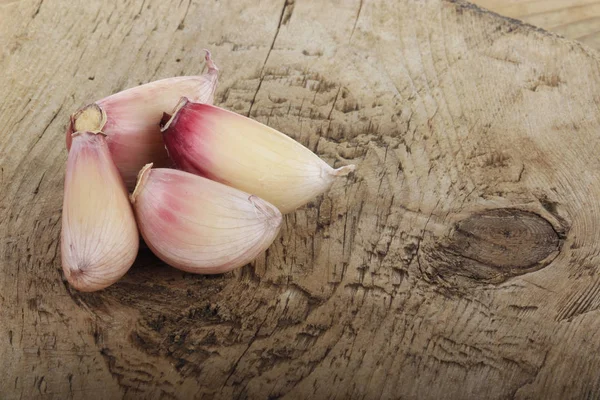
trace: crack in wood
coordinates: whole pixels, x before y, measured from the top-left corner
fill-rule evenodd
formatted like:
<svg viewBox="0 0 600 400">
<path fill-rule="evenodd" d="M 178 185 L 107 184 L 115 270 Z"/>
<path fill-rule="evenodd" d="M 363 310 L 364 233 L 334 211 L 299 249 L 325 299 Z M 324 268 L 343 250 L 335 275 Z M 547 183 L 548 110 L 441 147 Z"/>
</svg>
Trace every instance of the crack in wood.
<svg viewBox="0 0 600 400">
<path fill-rule="evenodd" d="M 289 4 L 290 0 L 284 0 L 284 3 L 281 12 L 276 30 L 272 41 L 260 71 L 260 80 L 250 104 L 249 111 L 248 109 L 247 117 L 250 117 L 251 113 L 253 107 L 258 93 L 261 87 L 262 83 L 264 79 L 264 70 L 274 46 L 282 24 L 286 9 L 288 5 L 294 2 L 290 3 Z"/>
<path fill-rule="evenodd" d="M 358 21 L 360 17 L 361 12 L 363 5 L 363 1 L 365 0 L 359 0 L 359 5 L 355 20 L 353 26 L 349 40 L 350 42 L 354 34 Z"/>
</svg>

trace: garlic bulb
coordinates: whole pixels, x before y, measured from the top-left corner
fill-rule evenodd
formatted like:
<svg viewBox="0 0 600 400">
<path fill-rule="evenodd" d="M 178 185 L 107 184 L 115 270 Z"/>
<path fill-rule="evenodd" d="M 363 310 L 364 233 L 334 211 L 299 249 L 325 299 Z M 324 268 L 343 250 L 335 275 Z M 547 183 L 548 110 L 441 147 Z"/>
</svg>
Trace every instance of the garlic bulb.
<svg viewBox="0 0 600 400">
<path fill-rule="evenodd" d="M 152 164 L 148 164 L 140 172 L 137 185 L 131 197 L 140 231 L 146 243 L 157 256 L 169 265 L 188 272 L 207 274 L 223 273 L 247 264 L 271 245 L 278 233 L 282 222 L 281 213 L 272 205 L 257 197 L 213 181 L 186 172 L 170 169 L 152 169 Z"/>
<path fill-rule="evenodd" d="M 104 124 L 98 129 L 107 135 L 106 139 L 114 161 L 118 168 L 128 189 L 132 190 L 135 185 L 137 174 L 145 164 L 152 162 L 159 166 L 169 166 L 170 162 L 161 137 L 159 125 L 164 112 L 170 112 L 177 103 L 181 96 L 187 96 L 200 103 L 212 103 L 218 80 L 218 69 L 211 59 L 210 52 L 206 52 L 207 73 L 200 76 L 186 76 L 163 79 L 125 90 L 98 101 L 94 104 L 100 107 L 105 116 Z M 71 119 L 71 124 L 67 132 L 67 149 L 71 147 L 71 133 L 76 130 L 72 125 L 77 117 L 76 113 Z"/>
<path fill-rule="evenodd" d="M 61 248 L 62 268 L 69 283 L 79 291 L 93 291 L 102 289 L 114 283 L 126 273 L 135 260 L 139 245 L 139 237 L 132 208 L 128 201 L 127 192 L 117 169 L 111 158 L 104 134 L 92 132 L 97 130 L 97 125 L 93 120 L 93 116 L 101 115 L 100 110 L 91 108 L 85 112 L 76 125 L 85 130 L 74 133 L 66 168 L 62 217 Z M 91 128 L 85 131 L 86 125 Z"/>
<path fill-rule="evenodd" d="M 348 165 L 335 170 L 308 149 L 289 137 L 256 121 L 226 110 L 213 106 L 191 102 L 186 98 L 182 98 L 173 115 L 163 126 L 163 139 L 172 160 L 177 168 L 215 180 L 261 197 L 279 208 L 284 213 L 290 212 L 303 205 L 330 188 L 335 179 L 354 170 L 354 165 Z"/>
</svg>

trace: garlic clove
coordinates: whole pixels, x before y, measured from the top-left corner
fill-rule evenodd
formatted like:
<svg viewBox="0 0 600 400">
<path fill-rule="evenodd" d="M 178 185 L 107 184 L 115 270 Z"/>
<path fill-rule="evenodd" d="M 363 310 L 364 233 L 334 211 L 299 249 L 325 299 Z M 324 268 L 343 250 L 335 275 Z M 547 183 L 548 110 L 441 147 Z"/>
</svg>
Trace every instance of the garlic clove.
<svg viewBox="0 0 600 400">
<path fill-rule="evenodd" d="M 182 98 L 170 120 L 163 124 L 163 139 L 171 159 L 177 168 L 209 178 L 258 196 L 278 207 L 282 213 L 288 213 L 305 204 L 330 188 L 336 178 L 345 175 L 354 170 L 354 165 L 348 165 L 335 170 L 311 151 L 289 137 L 263 124 L 235 113 L 214 106 L 197 103 Z"/>
<path fill-rule="evenodd" d="M 104 135 L 100 133 L 94 133 L 96 125 L 93 120 L 94 116 L 102 115 L 98 106 L 89 106 L 77 121 L 77 126 L 83 130 L 74 134 L 66 168 L 62 217 L 61 246 L 62 267 L 67 280 L 76 289 L 82 291 L 94 291 L 102 289 L 114 283 L 126 273 L 136 259 L 139 243 L 139 237 L 133 212 L 127 196 L 127 192 L 117 169 L 111 157 Z"/>
<path fill-rule="evenodd" d="M 223 273 L 242 266 L 250 262 L 269 247 L 279 232 L 283 217 L 276 207 L 257 197 L 199 176 L 173 169 L 152 169 L 152 164 L 148 164 L 140 172 L 137 185 L 131 197 L 140 231 L 149 248 L 162 260 L 173 267 L 192 273 L 209 274 Z"/>
<path fill-rule="evenodd" d="M 161 137 L 159 124 L 164 112 L 171 111 L 182 96 L 187 96 L 200 103 L 212 103 L 218 80 L 218 69 L 212 60 L 210 52 L 206 50 L 206 63 L 209 71 L 200 76 L 186 76 L 169 78 L 156 81 L 119 92 L 96 102 L 106 116 L 100 130 L 107 135 L 107 142 L 114 161 L 118 168 L 128 189 L 132 190 L 135 185 L 138 171 L 147 163 L 153 162 L 158 166 L 169 166 L 170 162 Z M 77 113 L 71 118 L 71 123 L 67 131 L 67 150 L 71 145 L 71 133 L 78 130 L 72 125 Z"/>
</svg>

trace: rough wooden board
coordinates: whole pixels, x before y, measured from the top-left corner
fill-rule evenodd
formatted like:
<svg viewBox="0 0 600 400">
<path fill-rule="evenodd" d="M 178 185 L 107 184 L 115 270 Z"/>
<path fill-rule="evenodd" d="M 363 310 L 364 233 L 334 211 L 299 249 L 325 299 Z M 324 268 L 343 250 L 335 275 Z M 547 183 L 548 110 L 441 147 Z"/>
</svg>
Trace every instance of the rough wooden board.
<svg viewBox="0 0 600 400">
<path fill-rule="evenodd" d="M 504 16 L 518 19 L 562 35 L 568 38 L 577 40 L 597 50 L 600 50 L 600 3 L 596 0 L 473 0 L 472 2 L 482 7 L 487 8 Z"/>
<path fill-rule="evenodd" d="M 467 4 L 444 1 L 235 1 L 167 2 L 163 1 L 75 2 L 59 0 L 25 1 L 0 4 L 0 89 L 0 159 L 2 268 L 0 274 L 0 353 L 2 398 L 270 398 L 511 398 L 599 398 L 600 324 L 599 218 L 600 80 L 599 59 L 580 45 L 491 14 Z M 70 290 L 62 280 L 58 250 L 64 162 L 64 127 L 69 114 L 79 105 L 121 89 L 161 77 L 200 72 L 204 47 L 211 48 L 223 74 L 216 102 L 288 133 L 336 166 L 347 159 L 360 165 L 356 174 L 337 183 L 329 193 L 287 217 L 280 237 L 263 258 L 235 273 L 214 277 L 191 276 L 166 267 L 145 251 L 123 281 L 101 293 L 83 295 Z"/>
</svg>

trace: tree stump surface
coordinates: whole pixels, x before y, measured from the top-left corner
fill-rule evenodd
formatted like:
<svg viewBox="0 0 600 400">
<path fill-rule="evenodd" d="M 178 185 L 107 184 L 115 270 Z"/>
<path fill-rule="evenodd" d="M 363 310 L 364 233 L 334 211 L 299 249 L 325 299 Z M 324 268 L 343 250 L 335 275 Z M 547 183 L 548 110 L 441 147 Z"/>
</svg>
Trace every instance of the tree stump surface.
<svg viewBox="0 0 600 400">
<path fill-rule="evenodd" d="M 111 1 L 0 1 L 0 127 L 0 236 L 1 240 L 0 301 L 0 384 L 3 398 L 101 399 L 112 398 L 465 399 L 600 398 L 600 173 L 600 67 L 598 55 L 582 45 L 463 3 L 445 0 L 331 0 Z M 123 89 L 163 77 L 201 73 L 205 48 L 210 48 L 222 74 L 215 104 L 251 117 L 289 134 L 334 166 L 356 163 L 357 172 L 336 182 L 330 191 L 285 218 L 282 231 L 271 248 L 251 265 L 222 276 L 197 276 L 167 267 L 145 249 L 122 281 L 99 293 L 82 294 L 65 283 L 60 266 L 59 242 L 65 160 L 64 127 L 75 108 Z"/>
</svg>

